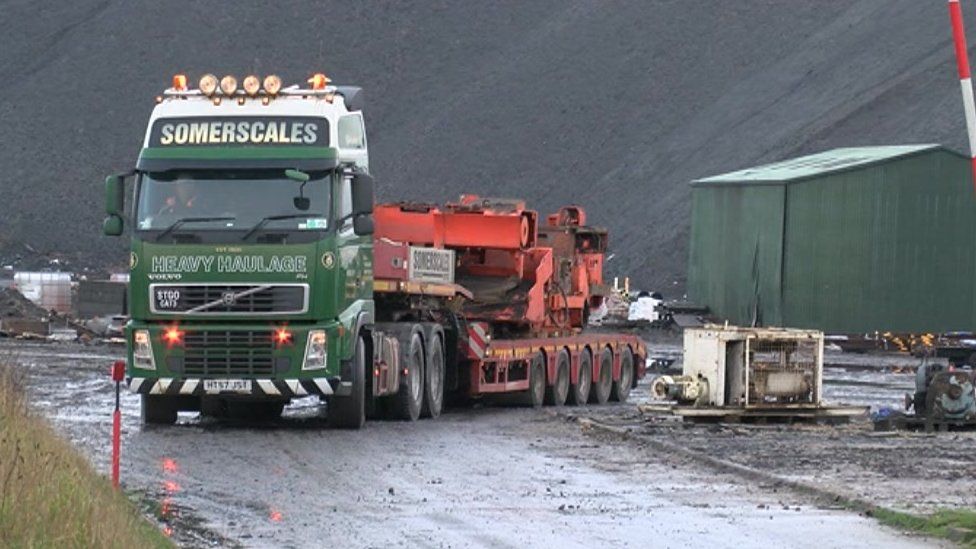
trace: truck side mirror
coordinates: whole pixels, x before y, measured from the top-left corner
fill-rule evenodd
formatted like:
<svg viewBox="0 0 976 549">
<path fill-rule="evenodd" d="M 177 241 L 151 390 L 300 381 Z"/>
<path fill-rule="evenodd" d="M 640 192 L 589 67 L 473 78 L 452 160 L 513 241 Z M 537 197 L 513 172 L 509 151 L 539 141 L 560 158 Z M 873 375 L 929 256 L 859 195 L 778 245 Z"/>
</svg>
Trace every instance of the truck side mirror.
<svg viewBox="0 0 976 549">
<path fill-rule="evenodd" d="M 103 222 L 103 233 L 107 236 L 120 236 L 123 232 L 123 225 L 124 227 L 123 219 L 117 215 L 108 215 Z"/>
<path fill-rule="evenodd" d="M 374 202 L 374 180 L 369 174 L 360 173 L 353 176 L 352 187 L 352 212 L 356 217 L 372 213 Z"/>
<path fill-rule="evenodd" d="M 122 215 L 124 208 L 124 182 L 123 177 L 116 175 L 106 177 L 105 184 L 105 207 L 107 216 L 103 224 L 103 233 L 108 236 L 118 236 L 122 234 L 123 230 L 123 222 Z"/>
<path fill-rule="evenodd" d="M 374 234 L 374 221 L 371 214 L 361 214 L 363 215 L 358 215 L 353 218 L 353 232 L 358 236 L 366 236 Z"/>
</svg>

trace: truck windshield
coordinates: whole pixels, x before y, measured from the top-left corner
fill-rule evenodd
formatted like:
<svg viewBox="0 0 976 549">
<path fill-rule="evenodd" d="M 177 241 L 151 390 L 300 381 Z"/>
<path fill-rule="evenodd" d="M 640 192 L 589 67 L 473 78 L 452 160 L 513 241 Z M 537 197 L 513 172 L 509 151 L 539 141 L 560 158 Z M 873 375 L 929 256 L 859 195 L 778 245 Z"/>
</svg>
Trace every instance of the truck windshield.
<svg viewBox="0 0 976 549">
<path fill-rule="evenodd" d="M 142 174 L 138 191 L 136 218 L 138 230 L 147 231 L 164 231 L 178 222 L 181 230 L 191 229 L 195 231 L 236 230 L 248 231 L 263 220 L 262 229 L 316 230 L 328 227 L 330 172 L 312 172 L 306 184 L 287 178 L 283 169 L 269 170 L 192 170 Z M 294 199 L 304 197 L 307 201 Z"/>
</svg>

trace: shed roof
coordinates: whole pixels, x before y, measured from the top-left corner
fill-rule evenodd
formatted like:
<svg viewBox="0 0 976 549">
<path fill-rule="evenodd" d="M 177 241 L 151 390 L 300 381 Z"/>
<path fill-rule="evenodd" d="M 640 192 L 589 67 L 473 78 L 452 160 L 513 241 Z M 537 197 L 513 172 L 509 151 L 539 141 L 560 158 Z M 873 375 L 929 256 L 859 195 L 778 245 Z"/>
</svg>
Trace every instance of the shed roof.
<svg viewBox="0 0 976 549">
<path fill-rule="evenodd" d="M 840 148 L 814 154 L 750 168 L 697 180 L 692 184 L 770 182 L 789 182 L 817 176 L 861 168 L 912 155 L 937 150 L 946 150 L 939 144 L 917 144 L 913 145 Z"/>
</svg>

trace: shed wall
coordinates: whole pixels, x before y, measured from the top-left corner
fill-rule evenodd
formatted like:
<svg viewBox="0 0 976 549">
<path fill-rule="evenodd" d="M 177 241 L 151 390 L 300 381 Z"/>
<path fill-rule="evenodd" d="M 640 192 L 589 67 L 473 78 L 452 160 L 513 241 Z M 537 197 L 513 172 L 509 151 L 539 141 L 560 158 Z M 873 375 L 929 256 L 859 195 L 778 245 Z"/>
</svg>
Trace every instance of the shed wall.
<svg viewBox="0 0 976 549">
<path fill-rule="evenodd" d="M 941 148 L 856 169 L 789 182 L 697 184 L 693 189 L 688 286 L 690 300 L 708 305 L 716 317 L 741 325 L 759 324 L 823 330 L 832 333 L 862 333 L 882 331 L 923 333 L 976 329 L 976 203 L 968 159 Z"/>
<path fill-rule="evenodd" d="M 689 293 L 695 301 L 707 304 L 714 311 L 720 311 L 722 317 L 740 325 L 781 325 L 781 275 L 785 194 L 782 185 L 728 186 L 694 188 L 692 195 L 692 225 L 690 238 Z"/>
<path fill-rule="evenodd" d="M 821 329 L 834 333 L 854 333 L 874 331 L 913 332 L 941 332 L 974 328 L 974 216 L 976 208 L 967 160 L 945 151 L 936 151 L 862 169 L 827 175 L 786 186 L 786 235 L 784 243 L 783 318 L 789 326 Z"/>
</svg>

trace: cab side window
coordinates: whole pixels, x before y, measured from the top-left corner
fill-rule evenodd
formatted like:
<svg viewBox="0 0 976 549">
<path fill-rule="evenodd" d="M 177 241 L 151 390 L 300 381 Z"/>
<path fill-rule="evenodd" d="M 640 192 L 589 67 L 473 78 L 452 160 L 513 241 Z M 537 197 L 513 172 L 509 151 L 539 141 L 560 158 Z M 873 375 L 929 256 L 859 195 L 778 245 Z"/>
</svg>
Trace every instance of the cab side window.
<svg viewBox="0 0 976 549">
<path fill-rule="evenodd" d="M 338 125 L 338 139 L 340 148 L 357 149 L 362 149 L 366 147 L 365 138 L 365 134 L 363 122 L 361 115 L 354 114 L 340 118 Z"/>
<path fill-rule="evenodd" d="M 339 219 L 341 219 L 340 231 L 352 228 L 352 196 L 351 189 L 352 179 L 351 175 L 343 175 L 339 184 L 339 199 L 338 203 L 339 207 Z"/>
</svg>

